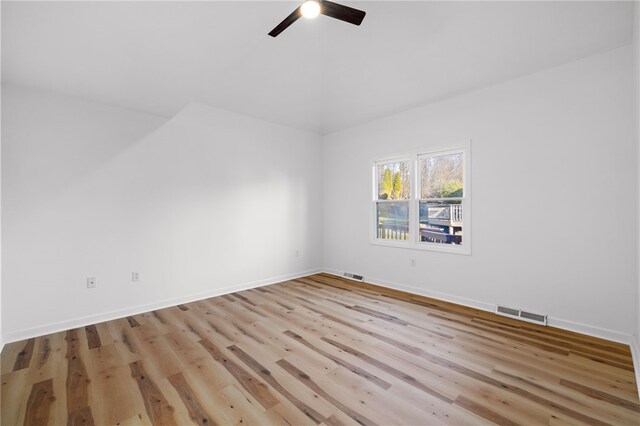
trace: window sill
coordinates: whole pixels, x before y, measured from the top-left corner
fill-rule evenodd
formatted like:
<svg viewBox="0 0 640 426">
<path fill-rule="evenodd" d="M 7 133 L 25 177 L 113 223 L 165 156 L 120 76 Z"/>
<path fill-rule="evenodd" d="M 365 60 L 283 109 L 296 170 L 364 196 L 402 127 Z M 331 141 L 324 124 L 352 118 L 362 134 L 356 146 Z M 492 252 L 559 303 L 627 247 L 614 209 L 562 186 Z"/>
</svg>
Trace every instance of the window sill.
<svg viewBox="0 0 640 426">
<path fill-rule="evenodd" d="M 424 242 L 418 243 L 412 243 L 408 241 L 403 242 L 397 241 L 386 241 L 378 239 L 369 240 L 371 245 L 375 245 L 413 250 L 438 252 L 465 255 L 471 255 L 470 247 L 460 246 L 444 245 L 436 243 L 428 243 Z"/>
</svg>

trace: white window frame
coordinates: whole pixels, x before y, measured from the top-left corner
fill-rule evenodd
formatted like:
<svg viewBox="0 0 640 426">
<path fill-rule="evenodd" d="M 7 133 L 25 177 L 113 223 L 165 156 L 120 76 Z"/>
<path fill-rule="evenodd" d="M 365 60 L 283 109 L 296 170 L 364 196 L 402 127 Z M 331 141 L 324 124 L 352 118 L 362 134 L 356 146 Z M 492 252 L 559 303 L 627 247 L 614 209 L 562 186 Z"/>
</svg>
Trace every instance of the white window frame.
<svg viewBox="0 0 640 426">
<path fill-rule="evenodd" d="M 372 169 L 373 183 L 373 203 L 371 233 L 371 239 L 374 244 L 379 244 L 388 246 L 405 247 L 410 243 L 415 243 L 415 236 L 411 228 L 412 216 L 415 215 L 414 208 L 415 203 L 411 202 L 415 200 L 415 182 L 414 178 L 415 172 L 415 162 L 412 155 L 400 155 L 398 156 L 388 157 L 381 160 L 374 160 Z M 392 203 L 394 202 L 403 202 L 408 204 L 409 222 L 409 236 L 407 240 L 393 240 L 379 239 L 377 236 L 377 203 Z M 377 166 L 383 164 L 394 163 L 396 162 L 409 162 L 409 184 L 410 188 L 409 195 L 409 199 L 403 200 L 378 200 L 378 179 Z"/>
<path fill-rule="evenodd" d="M 372 200 L 370 228 L 370 244 L 390 247 L 471 255 L 471 178 L 471 141 L 465 141 L 460 143 L 444 146 L 416 149 L 406 153 L 377 158 L 372 160 L 371 164 L 372 176 Z M 463 213 L 462 224 L 463 233 L 462 244 L 458 245 L 427 242 L 423 242 L 418 238 L 419 230 L 419 203 L 424 200 L 420 198 L 419 175 L 419 156 L 437 156 L 454 153 L 463 153 L 463 197 L 454 199 L 460 199 Z M 405 240 L 389 240 L 377 238 L 377 206 L 378 202 L 409 202 L 409 238 Z M 377 165 L 389 163 L 409 160 L 410 194 L 409 200 L 378 200 L 378 180 Z"/>
</svg>

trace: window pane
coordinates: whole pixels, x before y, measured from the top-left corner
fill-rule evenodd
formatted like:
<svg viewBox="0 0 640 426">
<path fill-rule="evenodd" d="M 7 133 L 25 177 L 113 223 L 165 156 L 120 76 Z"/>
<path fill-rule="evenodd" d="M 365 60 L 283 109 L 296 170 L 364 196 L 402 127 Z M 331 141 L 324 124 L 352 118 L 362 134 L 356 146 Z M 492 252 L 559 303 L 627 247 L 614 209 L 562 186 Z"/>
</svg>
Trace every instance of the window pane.
<svg viewBox="0 0 640 426">
<path fill-rule="evenodd" d="M 419 159 L 420 181 L 420 191 L 422 199 L 431 198 L 451 198 L 463 196 L 463 153 L 455 153 L 438 156 L 421 156 Z"/>
<path fill-rule="evenodd" d="M 463 225 L 462 221 L 463 215 L 462 205 L 460 201 L 434 202 L 425 202 L 421 201 L 419 204 L 419 241 L 446 244 L 462 244 L 463 232 Z"/>
<path fill-rule="evenodd" d="M 409 229 L 409 202 L 383 202 L 381 203 L 376 203 L 377 231 L 377 238 L 381 239 L 396 240 L 407 240 Z"/>
<path fill-rule="evenodd" d="M 410 199 L 409 172 L 409 160 L 382 164 L 377 164 L 378 199 Z"/>
</svg>

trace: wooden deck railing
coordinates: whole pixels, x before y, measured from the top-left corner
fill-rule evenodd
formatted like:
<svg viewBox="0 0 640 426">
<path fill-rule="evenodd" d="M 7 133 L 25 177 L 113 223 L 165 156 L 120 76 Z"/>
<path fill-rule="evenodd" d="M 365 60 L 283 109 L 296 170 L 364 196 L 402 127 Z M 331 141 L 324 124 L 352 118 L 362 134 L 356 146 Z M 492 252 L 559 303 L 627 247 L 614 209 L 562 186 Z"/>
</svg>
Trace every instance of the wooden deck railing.
<svg viewBox="0 0 640 426">
<path fill-rule="evenodd" d="M 428 206 L 428 215 L 429 219 L 442 220 L 454 222 L 462 222 L 463 216 L 462 205 L 456 204 L 451 205 L 443 204 L 444 205 Z"/>
<path fill-rule="evenodd" d="M 461 222 L 463 217 L 462 214 L 462 205 L 450 205 L 450 215 L 451 221 L 456 222 Z"/>
<path fill-rule="evenodd" d="M 407 240 L 409 235 L 407 226 L 397 225 L 384 225 L 380 224 L 382 225 L 378 225 L 377 234 L 378 239 L 398 240 Z"/>
</svg>

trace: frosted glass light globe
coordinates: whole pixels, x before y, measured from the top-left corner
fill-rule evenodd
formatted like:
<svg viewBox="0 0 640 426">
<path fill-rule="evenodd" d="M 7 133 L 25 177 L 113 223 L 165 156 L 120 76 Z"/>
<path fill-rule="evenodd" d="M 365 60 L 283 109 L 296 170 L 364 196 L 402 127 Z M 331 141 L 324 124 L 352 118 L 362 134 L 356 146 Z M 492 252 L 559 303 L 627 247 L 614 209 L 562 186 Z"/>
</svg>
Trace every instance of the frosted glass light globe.
<svg viewBox="0 0 640 426">
<path fill-rule="evenodd" d="M 301 7 L 301 12 L 304 17 L 308 19 L 314 18 L 318 16 L 320 12 L 320 6 L 317 1 L 312 0 L 308 0 L 303 3 Z"/>
</svg>

